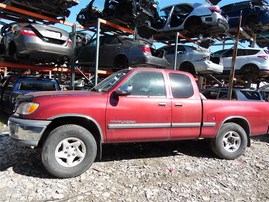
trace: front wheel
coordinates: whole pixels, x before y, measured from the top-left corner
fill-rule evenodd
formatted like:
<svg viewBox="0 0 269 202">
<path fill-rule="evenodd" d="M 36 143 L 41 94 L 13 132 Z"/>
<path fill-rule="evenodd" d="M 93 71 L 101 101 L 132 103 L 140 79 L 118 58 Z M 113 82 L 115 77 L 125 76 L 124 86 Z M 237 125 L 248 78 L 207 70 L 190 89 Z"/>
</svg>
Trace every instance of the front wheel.
<svg viewBox="0 0 269 202">
<path fill-rule="evenodd" d="M 246 149 L 247 145 L 247 135 L 245 131 L 242 127 L 235 123 L 225 123 L 220 129 L 217 135 L 214 140 L 211 141 L 211 147 L 214 153 L 221 158 L 230 160 L 235 159 L 243 154 Z"/>
<path fill-rule="evenodd" d="M 67 125 L 59 126 L 53 130 L 45 141 L 42 148 L 42 161 L 44 166 L 48 172 L 57 177 L 62 178 L 66 178 L 78 176 L 87 170 L 91 166 L 94 161 L 96 157 L 97 151 L 97 145 L 95 140 L 92 134 L 86 129 L 78 125 L 69 124 Z"/>
</svg>

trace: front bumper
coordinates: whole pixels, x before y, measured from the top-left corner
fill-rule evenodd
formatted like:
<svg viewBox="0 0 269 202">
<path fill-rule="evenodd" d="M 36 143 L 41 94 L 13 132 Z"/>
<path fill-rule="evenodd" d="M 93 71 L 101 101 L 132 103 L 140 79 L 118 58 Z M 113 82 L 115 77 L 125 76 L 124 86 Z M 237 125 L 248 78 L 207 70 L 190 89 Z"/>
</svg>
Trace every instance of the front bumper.
<svg viewBox="0 0 269 202">
<path fill-rule="evenodd" d="M 51 121 L 31 120 L 17 118 L 13 116 L 11 116 L 8 121 L 8 124 L 10 132 L 10 137 L 15 141 L 24 145 L 31 146 L 37 146 L 42 135 L 46 128 L 51 122 Z"/>
</svg>

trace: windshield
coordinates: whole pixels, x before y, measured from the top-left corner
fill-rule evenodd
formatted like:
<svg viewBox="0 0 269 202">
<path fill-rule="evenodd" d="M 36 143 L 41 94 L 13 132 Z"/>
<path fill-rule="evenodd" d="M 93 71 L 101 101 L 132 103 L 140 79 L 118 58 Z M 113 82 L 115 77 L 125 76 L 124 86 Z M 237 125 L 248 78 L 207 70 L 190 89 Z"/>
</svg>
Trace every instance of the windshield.
<svg viewBox="0 0 269 202">
<path fill-rule="evenodd" d="M 131 70 L 132 69 L 126 69 L 124 70 L 119 71 L 115 73 L 114 73 L 108 77 L 91 89 L 91 91 L 106 92 L 113 88 L 118 82 L 128 74 Z"/>
</svg>

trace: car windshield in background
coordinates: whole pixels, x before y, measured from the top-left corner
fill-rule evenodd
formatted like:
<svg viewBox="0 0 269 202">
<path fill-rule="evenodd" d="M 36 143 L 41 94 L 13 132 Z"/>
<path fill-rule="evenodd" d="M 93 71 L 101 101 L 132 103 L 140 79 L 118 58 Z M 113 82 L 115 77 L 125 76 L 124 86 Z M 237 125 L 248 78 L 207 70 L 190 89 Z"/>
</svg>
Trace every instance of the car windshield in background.
<svg viewBox="0 0 269 202">
<path fill-rule="evenodd" d="M 130 69 L 127 69 L 120 71 L 113 74 L 108 77 L 102 81 L 94 87 L 91 90 L 91 91 L 106 92 L 113 88 L 118 82 L 128 74 L 131 70 Z"/>
<path fill-rule="evenodd" d="M 236 100 L 253 101 L 264 101 L 259 91 L 248 89 L 244 89 L 234 88 L 232 91 L 232 100 Z M 210 88 L 205 90 L 201 93 L 208 99 L 214 99 L 227 100 L 228 98 L 228 88 Z"/>
<path fill-rule="evenodd" d="M 242 90 L 241 92 L 247 99 L 252 100 L 261 100 L 261 97 L 259 93 L 254 91 L 246 91 Z"/>
</svg>

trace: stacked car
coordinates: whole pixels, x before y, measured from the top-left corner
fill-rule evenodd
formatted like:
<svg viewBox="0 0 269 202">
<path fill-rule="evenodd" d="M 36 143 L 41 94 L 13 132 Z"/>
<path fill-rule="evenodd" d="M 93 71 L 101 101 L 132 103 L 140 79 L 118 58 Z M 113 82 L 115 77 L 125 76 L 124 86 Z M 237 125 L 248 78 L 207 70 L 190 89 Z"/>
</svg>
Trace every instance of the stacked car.
<svg viewBox="0 0 269 202">
<path fill-rule="evenodd" d="M 1 29 L 1 35 L 2 39 L 0 44 L 1 48 L 0 52 L 4 58 L 17 62 L 18 61 L 25 63 L 36 64 L 42 63 L 43 64 L 48 64 L 53 63 L 58 64 L 62 64 L 68 61 L 73 57 L 74 53 L 72 41 L 69 37 L 69 34 L 65 30 L 51 26 L 34 23 L 12 23 L 4 25 Z"/>
<path fill-rule="evenodd" d="M 218 78 L 229 74 L 232 68 L 233 49 L 224 48 L 211 54 L 210 50 L 211 42 L 220 41 L 227 36 L 231 36 L 238 25 L 239 14 L 243 14 L 242 23 L 243 29 L 257 33 L 257 39 L 267 36 L 266 33 L 269 28 L 268 21 L 268 3 L 264 0 L 253 0 L 238 2 L 220 7 L 216 4 L 220 1 L 190 2 L 183 2 L 161 8 L 159 0 L 104 0 L 102 8 L 95 6 L 96 0 L 91 0 L 88 5 L 77 14 L 76 20 L 87 29 L 92 27 L 96 28 L 96 19 L 102 18 L 135 31 L 133 36 L 115 31 L 115 27 L 110 32 L 109 27 L 102 27 L 100 38 L 80 32 L 68 33 L 64 30 L 51 25 L 46 21 L 39 23 L 34 20 L 29 21 L 24 18 L 21 22 L 6 24 L 1 28 L 0 54 L 5 60 L 24 64 L 39 65 L 74 65 L 92 72 L 98 59 L 98 68 L 113 71 L 129 67 L 153 66 L 159 68 L 174 68 L 178 70 L 189 72 L 195 76 L 200 75 L 220 75 Z M 235 66 L 236 74 L 240 79 L 255 81 L 269 78 L 267 52 L 261 48 L 251 48 L 243 49 L 239 48 Z M 0 0 L 2 3 L 56 18 L 69 16 L 70 8 L 79 4 L 79 0 L 55 0 L 48 2 L 43 0 L 39 1 L 25 0 Z M 186 41 L 180 40 L 177 45 L 171 40 L 171 36 L 175 37 L 176 32 Z M 155 46 L 155 41 L 169 44 L 159 48 Z M 207 45 L 203 44 L 206 38 L 213 39 Z M 266 45 L 265 40 L 259 40 L 259 44 Z M 97 48 L 99 57 L 95 58 Z M 71 38 L 75 40 L 73 45 Z M 99 40 L 99 47 L 96 46 Z"/>
<path fill-rule="evenodd" d="M 4 3 L 5 4 L 10 5 L 27 10 L 37 13 L 52 17 L 67 17 L 71 14 L 70 13 L 69 7 L 70 8 L 79 4 L 79 0 L 52 0 L 48 1 L 44 0 L 37 0 L 39 1 L 33 0 L 0 0 L 0 3 Z"/>
</svg>

